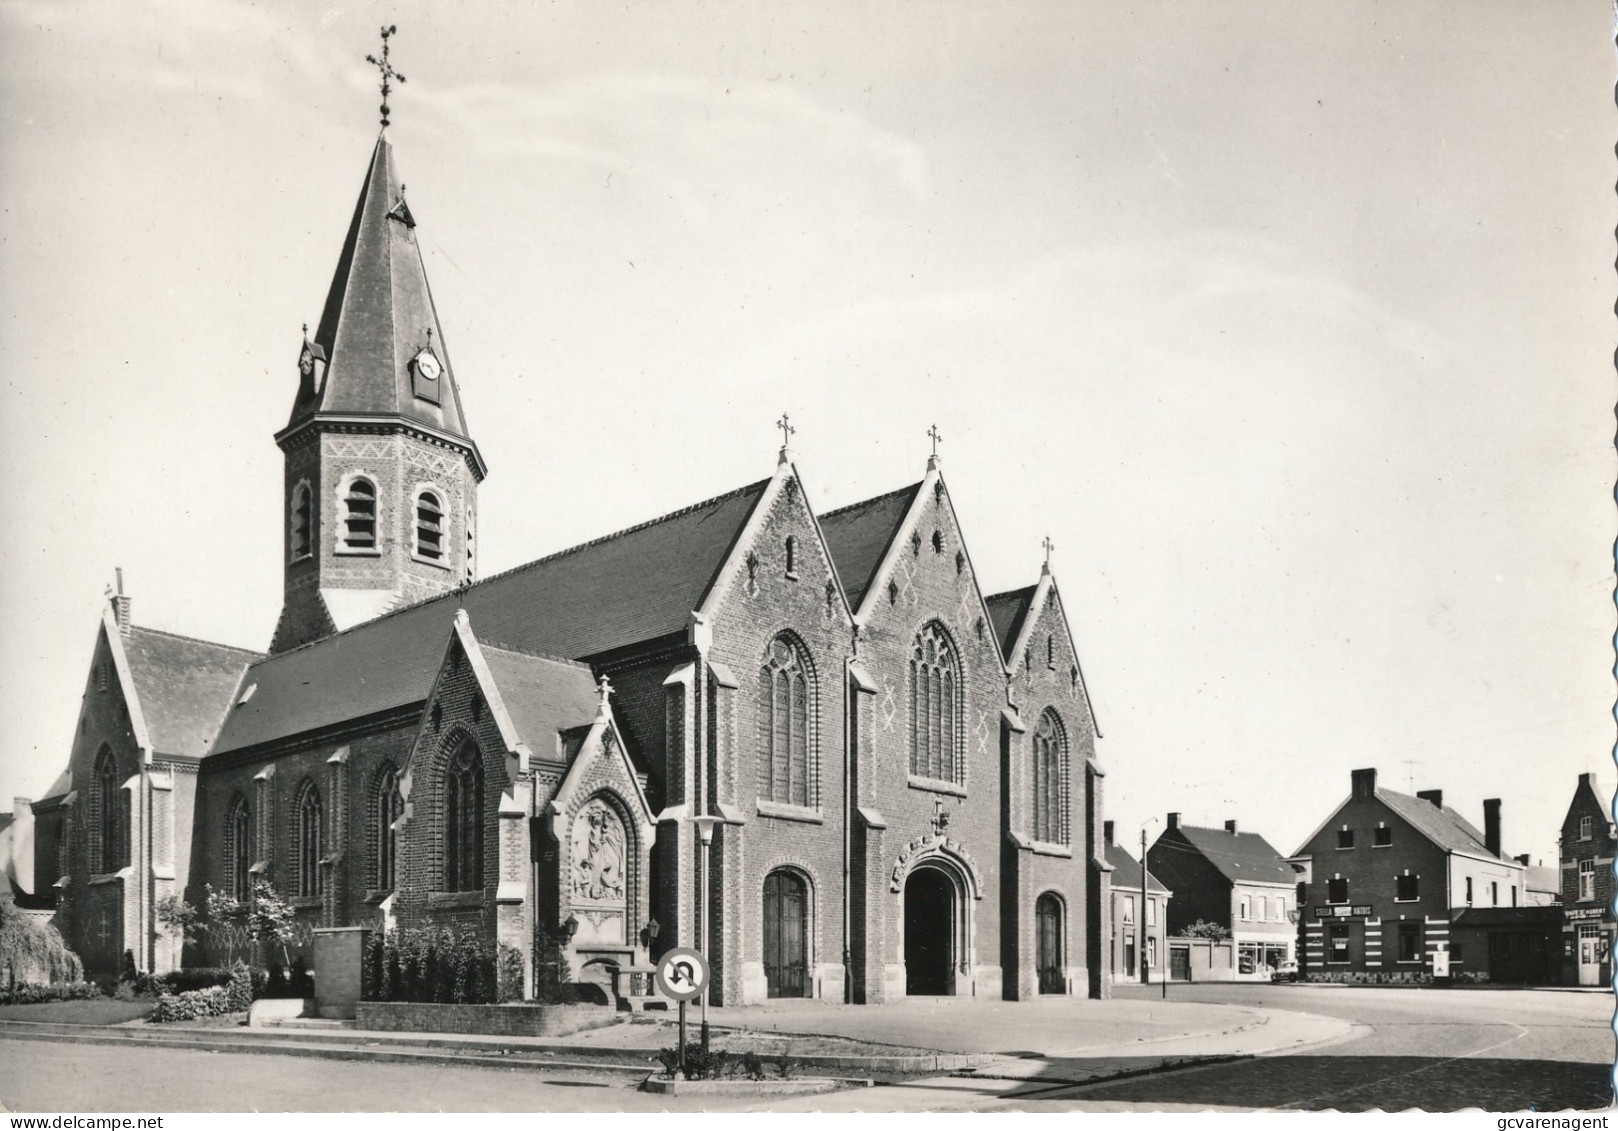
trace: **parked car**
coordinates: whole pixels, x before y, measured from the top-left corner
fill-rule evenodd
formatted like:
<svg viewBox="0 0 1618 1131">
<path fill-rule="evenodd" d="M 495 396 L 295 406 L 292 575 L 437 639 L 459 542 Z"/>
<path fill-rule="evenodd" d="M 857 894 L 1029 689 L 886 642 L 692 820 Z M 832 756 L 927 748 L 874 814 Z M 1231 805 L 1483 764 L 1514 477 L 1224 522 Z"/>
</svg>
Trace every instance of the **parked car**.
<svg viewBox="0 0 1618 1131">
<path fill-rule="evenodd" d="M 1296 982 L 1298 978 L 1298 965 L 1296 961 L 1290 960 L 1285 960 L 1271 968 L 1271 982 Z"/>
</svg>

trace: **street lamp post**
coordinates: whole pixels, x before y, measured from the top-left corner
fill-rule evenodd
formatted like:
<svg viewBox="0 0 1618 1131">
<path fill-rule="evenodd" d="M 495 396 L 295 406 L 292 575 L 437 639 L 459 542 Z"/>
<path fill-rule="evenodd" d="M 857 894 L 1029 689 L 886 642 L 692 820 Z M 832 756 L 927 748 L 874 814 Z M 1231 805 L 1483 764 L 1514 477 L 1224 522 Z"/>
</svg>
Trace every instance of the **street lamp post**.
<svg viewBox="0 0 1618 1131">
<path fill-rule="evenodd" d="M 1149 904 L 1149 875 L 1147 863 L 1147 854 L 1146 831 L 1144 825 L 1141 830 L 1141 853 L 1140 860 L 1142 885 L 1141 890 L 1141 904 L 1137 927 L 1137 945 L 1140 958 L 1141 980 L 1143 984 L 1149 985 L 1149 964 L 1147 959 L 1146 938 L 1146 929 L 1147 911 Z"/>
<path fill-rule="evenodd" d="M 723 818 L 712 816 L 696 816 L 691 819 L 697 830 L 699 842 L 699 883 L 697 905 L 697 930 L 696 949 L 705 959 L 709 958 L 707 951 L 708 934 L 709 865 L 710 851 L 715 827 L 723 822 Z M 700 1029 L 702 1049 L 707 1053 L 709 1046 L 710 1033 L 707 1015 L 709 987 L 704 986 L 700 999 L 701 1009 Z"/>
</svg>

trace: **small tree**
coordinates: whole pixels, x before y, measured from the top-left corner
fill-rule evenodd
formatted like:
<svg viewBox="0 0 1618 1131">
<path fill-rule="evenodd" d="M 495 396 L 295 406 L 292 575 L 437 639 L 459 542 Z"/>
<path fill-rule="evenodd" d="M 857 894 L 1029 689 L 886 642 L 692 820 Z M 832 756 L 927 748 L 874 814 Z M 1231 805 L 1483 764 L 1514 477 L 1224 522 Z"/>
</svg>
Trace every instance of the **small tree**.
<svg viewBox="0 0 1618 1131">
<path fill-rule="evenodd" d="M 196 942 L 199 927 L 200 913 L 180 895 L 169 895 L 159 900 L 156 906 L 156 916 L 160 924 L 168 930 L 172 939 L 178 942 L 182 955 L 185 944 Z"/>
<path fill-rule="evenodd" d="M 1230 931 L 1222 925 L 1199 919 L 1179 933 L 1179 937 L 1192 938 L 1204 938 L 1216 941 L 1222 941 L 1230 939 Z"/>
<path fill-rule="evenodd" d="M 217 892 L 208 883 L 205 887 L 205 910 L 209 925 L 207 929 L 211 936 L 222 935 L 227 945 L 228 964 L 234 964 L 237 938 L 247 916 L 247 906 L 224 892 Z"/>
<path fill-rule="evenodd" d="M 266 946 L 279 945 L 286 965 L 291 965 L 288 947 L 297 940 L 297 924 L 295 912 L 291 905 L 279 895 L 268 881 L 255 878 L 252 901 L 247 909 L 247 923 L 251 937 Z"/>
</svg>

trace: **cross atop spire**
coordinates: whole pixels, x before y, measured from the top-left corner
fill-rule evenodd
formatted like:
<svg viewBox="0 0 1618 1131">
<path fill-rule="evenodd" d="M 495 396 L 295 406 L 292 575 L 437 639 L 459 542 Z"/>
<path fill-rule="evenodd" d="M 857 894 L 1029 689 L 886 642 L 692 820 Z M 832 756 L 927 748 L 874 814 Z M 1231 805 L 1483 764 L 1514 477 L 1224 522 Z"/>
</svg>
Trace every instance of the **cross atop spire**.
<svg viewBox="0 0 1618 1131">
<path fill-rule="evenodd" d="M 790 437 L 796 432 L 796 428 L 790 424 L 789 416 L 784 412 L 782 416 L 777 422 L 775 426 L 781 430 L 783 434 L 782 446 L 784 450 L 790 443 Z"/>
<path fill-rule="evenodd" d="M 1044 565 L 1045 572 L 1049 572 L 1052 553 L 1055 547 L 1054 543 L 1050 537 L 1046 535 L 1041 544 L 1045 552 Z"/>
<path fill-rule="evenodd" d="M 367 62 L 377 67 L 380 77 L 382 102 L 380 107 L 382 127 L 386 128 L 389 124 L 390 109 L 386 101 L 392 89 L 389 81 L 395 79 L 401 84 L 407 81 L 405 76 L 395 71 L 389 60 L 389 39 L 396 31 L 396 25 L 390 25 L 380 29 L 382 44 L 381 58 L 369 54 L 365 57 Z"/>
<path fill-rule="evenodd" d="M 929 427 L 927 433 L 932 443 L 931 456 L 936 459 L 938 452 L 938 445 L 942 438 L 935 424 Z"/>
</svg>

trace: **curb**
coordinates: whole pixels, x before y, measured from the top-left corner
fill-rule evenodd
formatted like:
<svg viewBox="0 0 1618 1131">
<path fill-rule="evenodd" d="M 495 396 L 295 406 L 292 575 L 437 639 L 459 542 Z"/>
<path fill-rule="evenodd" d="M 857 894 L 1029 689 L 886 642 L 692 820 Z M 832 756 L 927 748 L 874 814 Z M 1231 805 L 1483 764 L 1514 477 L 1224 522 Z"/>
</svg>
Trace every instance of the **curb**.
<svg viewBox="0 0 1618 1131">
<path fill-rule="evenodd" d="M 678 1095 L 784 1096 L 821 1094 L 849 1087 L 873 1087 L 873 1080 L 842 1080 L 822 1077 L 785 1080 L 687 1080 L 676 1078 L 667 1078 L 654 1074 L 646 1077 L 639 1086 L 639 1090 L 653 1094 Z"/>
</svg>

